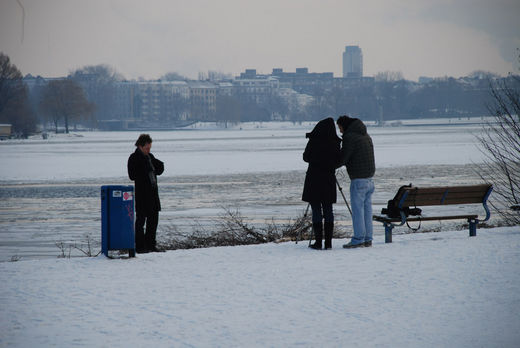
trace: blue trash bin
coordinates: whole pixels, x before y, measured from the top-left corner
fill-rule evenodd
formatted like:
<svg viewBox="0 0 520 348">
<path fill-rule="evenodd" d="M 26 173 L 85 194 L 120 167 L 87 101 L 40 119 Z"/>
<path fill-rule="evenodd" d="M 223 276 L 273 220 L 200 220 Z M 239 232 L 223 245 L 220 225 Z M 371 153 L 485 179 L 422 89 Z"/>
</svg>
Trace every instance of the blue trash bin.
<svg viewBox="0 0 520 348">
<path fill-rule="evenodd" d="M 111 185 L 101 186 L 102 226 L 102 252 L 109 258 L 109 250 L 128 250 L 130 257 L 135 257 L 134 211 L 134 186 Z"/>
</svg>

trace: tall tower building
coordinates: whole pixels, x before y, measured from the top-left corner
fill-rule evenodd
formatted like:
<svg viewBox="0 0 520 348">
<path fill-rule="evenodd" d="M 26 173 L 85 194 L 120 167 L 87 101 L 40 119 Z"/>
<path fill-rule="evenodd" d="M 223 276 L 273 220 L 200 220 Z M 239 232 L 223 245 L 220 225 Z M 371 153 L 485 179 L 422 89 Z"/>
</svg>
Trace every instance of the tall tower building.
<svg viewBox="0 0 520 348">
<path fill-rule="evenodd" d="M 343 55 L 343 77 L 357 78 L 361 78 L 363 75 L 363 57 L 361 49 L 359 46 L 346 46 Z"/>
</svg>

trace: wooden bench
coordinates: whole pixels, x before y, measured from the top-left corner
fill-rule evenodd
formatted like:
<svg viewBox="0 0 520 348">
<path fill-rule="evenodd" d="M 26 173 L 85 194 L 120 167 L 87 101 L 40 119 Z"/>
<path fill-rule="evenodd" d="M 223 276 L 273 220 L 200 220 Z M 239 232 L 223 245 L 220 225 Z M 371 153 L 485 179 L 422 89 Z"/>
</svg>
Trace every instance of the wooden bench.
<svg viewBox="0 0 520 348">
<path fill-rule="evenodd" d="M 408 222 L 443 220 L 466 219 L 469 224 L 469 236 L 476 236 L 477 223 L 489 220 L 490 216 L 490 211 L 487 205 L 487 201 L 492 189 L 492 185 L 486 184 L 481 185 L 442 187 L 405 187 L 401 188 L 394 200 L 395 205 L 400 213 L 400 217 L 391 218 L 386 215 L 373 215 L 373 220 L 378 221 L 383 223 L 385 227 L 385 243 L 392 243 L 392 230 L 394 227 L 401 226 Z M 486 213 L 485 220 L 480 220 L 478 215 L 473 214 L 469 215 L 419 216 L 407 216 L 403 213 L 402 208 L 408 207 L 412 208 L 416 207 L 473 204 L 482 203 Z"/>
</svg>

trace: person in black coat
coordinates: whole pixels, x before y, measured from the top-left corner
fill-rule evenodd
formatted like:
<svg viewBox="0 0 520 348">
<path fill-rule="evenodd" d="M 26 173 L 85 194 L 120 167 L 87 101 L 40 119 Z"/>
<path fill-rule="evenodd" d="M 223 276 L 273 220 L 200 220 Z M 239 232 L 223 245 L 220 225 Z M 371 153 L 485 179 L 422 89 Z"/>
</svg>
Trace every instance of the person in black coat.
<svg viewBox="0 0 520 348">
<path fill-rule="evenodd" d="M 336 182 L 335 173 L 336 165 L 339 159 L 341 139 L 337 136 L 334 118 L 328 118 L 318 122 L 313 131 L 305 135 L 309 139 L 303 155 L 303 160 L 309 163 L 304 185 L 302 200 L 310 203 L 312 210 L 312 214 L 313 228 L 315 236 L 315 243 L 309 247 L 316 249 L 322 249 L 323 231 L 323 225 L 322 221 L 324 218 L 325 236 L 325 249 L 330 249 L 332 246 L 332 239 L 334 222 L 333 209 L 332 205 L 336 202 L 337 197 L 336 190 Z"/>
<path fill-rule="evenodd" d="M 150 152 L 152 144 L 152 138 L 147 134 L 141 134 L 135 144 L 136 148 L 135 152 L 130 155 L 128 161 L 127 166 L 129 178 L 135 182 L 135 205 L 136 211 L 135 232 L 136 252 L 141 253 L 152 251 L 158 251 L 156 247 L 156 231 L 158 223 L 159 213 L 161 206 L 158 192 L 157 179 L 157 175 L 161 175 L 164 170 L 164 166 L 163 162 L 155 158 Z M 146 235 L 143 229 L 146 222 Z"/>
</svg>

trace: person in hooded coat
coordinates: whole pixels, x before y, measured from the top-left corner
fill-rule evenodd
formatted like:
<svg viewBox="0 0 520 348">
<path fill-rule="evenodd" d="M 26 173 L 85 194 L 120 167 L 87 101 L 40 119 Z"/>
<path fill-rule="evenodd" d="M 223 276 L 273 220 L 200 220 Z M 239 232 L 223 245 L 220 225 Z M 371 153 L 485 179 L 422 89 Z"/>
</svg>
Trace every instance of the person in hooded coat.
<svg viewBox="0 0 520 348">
<path fill-rule="evenodd" d="M 335 170 L 339 160 L 340 148 L 340 139 L 337 135 L 333 118 L 328 118 L 318 122 L 312 131 L 305 136 L 309 139 L 303 155 L 303 160 L 308 163 L 308 167 L 305 179 L 302 200 L 310 203 L 312 210 L 312 219 L 315 238 L 315 243 L 309 246 L 314 249 L 322 249 L 323 231 L 325 232 L 325 249 L 330 249 L 332 245 L 333 228 L 334 224 L 333 205 L 337 201 Z"/>
<path fill-rule="evenodd" d="M 151 137 L 147 134 L 141 134 L 135 144 L 136 148 L 135 152 L 130 155 L 128 161 L 127 166 L 129 178 L 135 182 L 135 206 L 136 210 L 135 235 L 136 251 L 139 253 L 144 253 L 152 251 L 158 251 L 156 247 L 156 231 L 158 223 L 159 213 L 161 206 L 158 192 L 157 179 L 157 175 L 161 175 L 164 170 L 164 163 L 156 158 L 150 153 L 152 142 Z M 146 222 L 146 235 L 144 228 Z"/>
<path fill-rule="evenodd" d="M 361 120 L 344 115 L 338 118 L 337 123 L 340 131 L 343 135 L 342 145 L 340 159 L 338 167 L 345 165 L 351 182 L 350 187 L 350 195 L 352 210 L 352 221 L 354 234 L 351 240 L 348 244 L 343 245 L 344 248 L 369 247 L 372 246 L 373 231 L 372 216 L 372 203 L 371 198 L 374 191 L 374 186 L 373 177 L 375 173 L 375 164 L 374 147 L 371 137 L 368 135 L 366 127 Z"/>
</svg>

